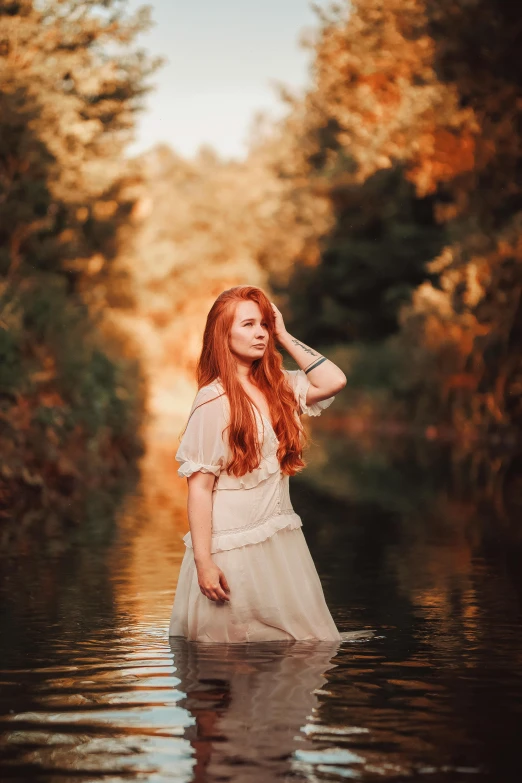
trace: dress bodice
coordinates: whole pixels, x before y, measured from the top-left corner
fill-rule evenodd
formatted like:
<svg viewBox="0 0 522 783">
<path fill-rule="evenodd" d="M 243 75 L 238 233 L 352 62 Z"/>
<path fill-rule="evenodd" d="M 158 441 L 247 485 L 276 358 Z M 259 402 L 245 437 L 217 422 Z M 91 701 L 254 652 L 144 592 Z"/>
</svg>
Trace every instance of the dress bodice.
<svg viewBox="0 0 522 783">
<path fill-rule="evenodd" d="M 262 458 L 257 468 L 239 477 L 229 475 L 223 470 L 229 459 L 228 439 L 225 430 L 230 420 L 229 401 L 220 380 L 216 380 L 199 390 L 193 404 L 189 420 L 175 459 L 182 463 L 177 475 L 188 477 L 197 471 L 214 473 L 216 477 L 212 494 L 212 533 L 211 552 L 221 551 L 262 541 L 283 527 L 299 527 L 303 523 L 292 507 L 289 491 L 289 476 L 282 474 L 277 456 L 278 438 L 269 421 L 254 407 Z M 312 405 L 306 405 L 306 394 L 310 384 L 303 370 L 284 371 L 299 403 L 300 412 L 316 416 L 333 402 L 334 396 Z M 187 546 L 192 547 L 190 531 L 183 539 Z"/>
</svg>

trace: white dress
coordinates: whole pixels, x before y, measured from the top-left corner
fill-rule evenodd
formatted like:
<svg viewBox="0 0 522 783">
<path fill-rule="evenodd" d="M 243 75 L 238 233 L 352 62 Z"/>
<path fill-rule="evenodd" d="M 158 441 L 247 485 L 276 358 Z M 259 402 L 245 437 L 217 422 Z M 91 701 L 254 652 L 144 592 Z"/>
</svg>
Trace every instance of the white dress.
<svg viewBox="0 0 522 783">
<path fill-rule="evenodd" d="M 291 640 L 340 640 L 341 636 L 328 609 L 319 577 L 301 528 L 302 521 L 292 508 L 289 491 L 289 477 L 281 472 L 277 455 L 278 439 L 269 421 L 253 406 L 263 453 L 259 467 L 240 477 L 229 476 L 223 469 L 228 459 L 227 433 L 222 434 L 230 419 L 229 403 L 221 382 L 217 380 L 199 390 L 192 406 L 191 416 L 175 458 L 181 465 L 177 475 L 188 477 L 197 471 L 216 475 L 212 496 L 212 526 L 211 549 L 212 559 L 224 572 L 230 588 L 229 602 L 214 602 L 202 594 L 198 583 L 190 532 L 183 537 L 186 548 L 180 570 L 169 627 L 169 635 L 204 642 L 237 642 Z M 310 383 L 304 370 L 285 371 L 302 412 L 315 417 L 333 402 L 334 397 L 306 406 L 306 395 Z"/>
</svg>

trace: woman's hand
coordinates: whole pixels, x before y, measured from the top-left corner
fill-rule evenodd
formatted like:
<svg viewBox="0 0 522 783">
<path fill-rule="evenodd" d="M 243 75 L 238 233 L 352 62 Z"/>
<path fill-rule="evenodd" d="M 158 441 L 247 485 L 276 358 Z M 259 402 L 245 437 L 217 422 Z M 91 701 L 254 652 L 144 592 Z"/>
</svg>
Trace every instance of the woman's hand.
<svg viewBox="0 0 522 783">
<path fill-rule="evenodd" d="M 275 319 L 275 328 L 274 335 L 279 342 L 287 333 L 282 314 L 281 313 L 274 303 L 270 302 L 272 307 Z"/>
<path fill-rule="evenodd" d="M 197 566 L 198 582 L 202 593 L 212 601 L 231 600 L 227 594 L 230 590 L 225 576 L 221 569 L 211 560 Z"/>
</svg>

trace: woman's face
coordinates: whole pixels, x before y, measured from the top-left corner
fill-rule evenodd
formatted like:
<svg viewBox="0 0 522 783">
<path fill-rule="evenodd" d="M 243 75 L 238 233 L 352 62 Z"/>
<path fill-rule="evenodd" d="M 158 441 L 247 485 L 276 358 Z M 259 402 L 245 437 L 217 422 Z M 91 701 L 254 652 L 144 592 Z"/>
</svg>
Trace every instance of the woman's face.
<svg viewBox="0 0 522 783">
<path fill-rule="evenodd" d="M 267 323 L 263 320 L 261 310 L 255 302 L 247 300 L 239 302 L 236 306 L 234 318 L 229 337 L 229 343 L 232 353 L 244 361 L 251 362 L 262 357 L 267 348 L 269 332 Z"/>
</svg>

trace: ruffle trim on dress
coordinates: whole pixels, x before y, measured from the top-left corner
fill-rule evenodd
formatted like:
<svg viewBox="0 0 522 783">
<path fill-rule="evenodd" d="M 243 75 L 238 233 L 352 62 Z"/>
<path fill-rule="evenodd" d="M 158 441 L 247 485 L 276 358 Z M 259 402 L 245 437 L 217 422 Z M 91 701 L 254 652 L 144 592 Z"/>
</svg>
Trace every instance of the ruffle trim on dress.
<svg viewBox="0 0 522 783">
<path fill-rule="evenodd" d="M 229 550 L 251 544 L 259 543 L 267 539 L 283 528 L 295 529 L 302 526 L 302 521 L 299 515 L 292 511 L 292 512 L 276 515 L 265 520 L 257 526 L 243 530 L 227 531 L 212 534 L 210 550 L 212 554 L 217 552 Z M 191 534 L 189 531 L 183 538 L 184 543 L 189 548 L 193 548 Z"/>
<path fill-rule="evenodd" d="M 306 376 L 304 371 L 300 371 L 297 376 L 296 392 L 297 392 L 299 402 L 302 412 L 310 416 L 319 416 L 324 409 L 331 405 L 335 398 L 335 395 L 331 397 L 309 405 L 306 404 L 306 399 L 309 386 L 311 385 Z"/>
<path fill-rule="evenodd" d="M 181 477 L 189 477 L 195 472 L 199 471 L 203 473 L 212 473 L 216 476 L 218 476 L 221 470 L 221 465 L 206 465 L 189 460 L 185 460 L 176 473 Z"/>
<path fill-rule="evenodd" d="M 227 474 L 224 470 L 221 474 L 217 485 L 217 489 L 233 490 L 242 489 L 250 489 L 255 487 L 261 482 L 280 470 L 280 464 L 275 453 L 261 459 L 259 467 L 250 472 L 239 477 Z"/>
</svg>

